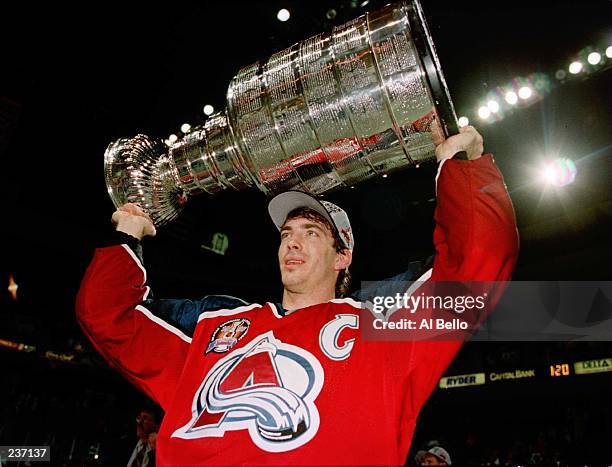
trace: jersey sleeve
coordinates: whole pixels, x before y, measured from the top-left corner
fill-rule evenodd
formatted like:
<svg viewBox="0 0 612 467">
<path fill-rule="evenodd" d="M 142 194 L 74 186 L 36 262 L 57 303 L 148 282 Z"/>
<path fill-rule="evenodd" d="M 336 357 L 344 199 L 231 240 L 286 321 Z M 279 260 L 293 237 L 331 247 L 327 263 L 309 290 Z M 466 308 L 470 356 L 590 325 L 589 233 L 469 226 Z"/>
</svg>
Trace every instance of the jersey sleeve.
<svg viewBox="0 0 612 467">
<path fill-rule="evenodd" d="M 436 253 L 432 268 L 420 279 L 428 284 L 424 288 L 431 293 L 433 281 L 472 281 L 482 283 L 479 292 L 490 292 L 484 313 L 490 312 L 499 300 L 504 288 L 495 285 L 510 279 L 517 259 L 519 244 L 514 210 L 501 174 L 495 164 L 491 155 L 485 155 L 475 161 L 447 159 L 440 167 L 437 178 L 437 204 L 435 214 L 434 242 Z M 418 413 L 461 346 L 463 340 L 425 340 L 410 342 L 408 360 L 408 379 L 403 382 L 411 387 L 406 393 L 411 413 Z"/>
<path fill-rule="evenodd" d="M 83 330 L 95 347 L 111 365 L 120 371 L 127 379 L 166 409 L 172 398 L 189 350 L 191 338 L 177 328 L 154 314 L 144 304 L 151 290 L 146 284 L 146 272 L 139 259 L 128 245 L 122 244 L 97 249 L 82 281 L 76 302 L 77 319 Z"/>
<path fill-rule="evenodd" d="M 435 281 L 508 281 L 512 274 L 518 253 L 518 235 L 514 210 L 501 173 L 494 163 L 492 155 L 488 154 L 472 161 L 455 160 L 449 159 L 440 165 L 436 182 L 437 204 L 435 215 L 434 245 L 436 250 L 431 279 Z"/>
</svg>

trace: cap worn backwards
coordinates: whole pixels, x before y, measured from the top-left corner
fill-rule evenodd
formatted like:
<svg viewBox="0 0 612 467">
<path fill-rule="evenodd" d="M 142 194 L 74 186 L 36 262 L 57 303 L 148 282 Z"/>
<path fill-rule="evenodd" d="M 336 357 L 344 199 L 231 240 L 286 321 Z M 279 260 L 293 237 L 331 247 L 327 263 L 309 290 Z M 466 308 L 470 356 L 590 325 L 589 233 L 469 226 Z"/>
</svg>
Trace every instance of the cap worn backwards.
<svg viewBox="0 0 612 467">
<path fill-rule="evenodd" d="M 328 201 L 318 200 L 310 195 L 300 191 L 287 191 L 276 196 L 268 203 L 268 211 L 276 227 L 280 230 L 286 219 L 288 214 L 295 209 L 304 207 L 311 209 L 320 214 L 334 226 L 338 233 L 341 240 L 346 248 L 352 251 L 354 248 L 354 239 L 352 230 L 347 213 L 340 207 Z"/>
</svg>

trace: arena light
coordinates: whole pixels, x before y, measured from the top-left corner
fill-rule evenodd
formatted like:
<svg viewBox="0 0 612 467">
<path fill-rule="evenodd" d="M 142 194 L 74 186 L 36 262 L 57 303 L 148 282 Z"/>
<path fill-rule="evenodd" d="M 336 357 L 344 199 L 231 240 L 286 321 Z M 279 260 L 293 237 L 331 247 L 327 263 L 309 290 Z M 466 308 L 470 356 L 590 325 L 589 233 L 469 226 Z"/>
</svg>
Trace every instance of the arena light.
<svg viewBox="0 0 612 467">
<path fill-rule="evenodd" d="M 486 120 L 491 114 L 491 112 L 489 108 L 485 106 L 481 106 L 478 110 L 478 114 L 481 119 Z"/>
<path fill-rule="evenodd" d="M 556 71 L 555 76 L 557 80 L 562 81 L 566 78 L 567 74 L 566 74 L 565 70 L 560 69 Z"/>
<path fill-rule="evenodd" d="M 191 129 L 191 125 L 187 123 L 183 123 L 185 124 L 181 125 L 181 132 L 185 134 L 189 132 Z"/>
<path fill-rule="evenodd" d="M 171 134 L 168 139 L 171 143 L 173 143 L 177 141 L 178 139 L 177 135 L 173 134 Z"/>
<path fill-rule="evenodd" d="M 461 116 L 458 120 L 457 122 L 459 126 L 460 127 L 464 127 L 468 125 L 469 125 L 469 120 L 467 117 L 463 116 Z"/>
<path fill-rule="evenodd" d="M 510 105 L 514 105 L 518 102 L 518 98 L 517 94 L 513 91 L 508 91 L 505 95 L 505 101 Z"/>
<path fill-rule="evenodd" d="M 532 90 L 529 86 L 524 86 L 519 89 L 518 94 L 518 95 L 521 99 L 525 100 L 529 99 L 532 95 L 533 91 Z"/>
<path fill-rule="evenodd" d="M 282 8 L 284 9 L 280 9 L 277 14 L 277 19 L 282 22 L 285 22 L 289 20 L 290 16 L 290 12 L 286 9 Z"/>
<path fill-rule="evenodd" d="M 597 52 L 592 52 L 588 55 L 587 59 L 588 63 L 592 65 L 596 65 L 600 63 L 602 58 L 601 56 L 602 55 Z"/>
<path fill-rule="evenodd" d="M 495 100 L 490 100 L 487 102 L 487 106 L 489 110 L 493 113 L 497 113 L 498 112 L 500 108 L 498 102 Z"/>
<path fill-rule="evenodd" d="M 10 273 L 9 278 L 9 285 L 7 289 L 11 295 L 11 296 L 13 300 L 17 300 L 17 296 L 18 284 L 15 282 L 14 277 L 12 273 Z"/>
<path fill-rule="evenodd" d="M 553 161 L 545 164 L 541 169 L 539 174 L 542 181 L 547 185 L 551 185 L 555 187 L 564 187 L 574 182 L 577 174 L 577 169 L 574 162 L 572 160 L 565 158 L 558 158 Z"/>
<path fill-rule="evenodd" d="M 551 92 L 553 87 L 553 83 L 548 75 L 544 73 L 532 73 L 529 78 L 531 84 L 533 88 L 536 92 L 536 97 L 540 97 L 547 94 Z"/>
<path fill-rule="evenodd" d="M 581 72 L 583 68 L 583 67 L 582 63 L 578 61 L 575 61 L 570 64 L 568 69 L 571 74 L 577 74 Z"/>
<path fill-rule="evenodd" d="M 544 182 L 548 184 L 552 184 L 556 178 L 556 171 L 552 164 L 548 164 L 542 169 L 541 176 Z"/>
<path fill-rule="evenodd" d="M 607 58 L 612 58 L 612 46 L 608 46 L 606 49 L 605 54 Z"/>
<path fill-rule="evenodd" d="M 214 111 L 214 107 L 211 105 L 208 104 L 204 106 L 203 109 L 204 114 L 208 116 L 212 115 Z"/>
</svg>

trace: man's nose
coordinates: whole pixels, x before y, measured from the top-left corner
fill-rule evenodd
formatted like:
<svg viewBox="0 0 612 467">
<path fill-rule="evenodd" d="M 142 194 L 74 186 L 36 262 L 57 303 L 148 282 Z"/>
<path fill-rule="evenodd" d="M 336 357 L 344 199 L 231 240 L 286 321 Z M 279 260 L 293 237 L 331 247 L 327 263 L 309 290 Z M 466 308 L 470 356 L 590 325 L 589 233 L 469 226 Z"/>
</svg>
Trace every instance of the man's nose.
<svg viewBox="0 0 612 467">
<path fill-rule="evenodd" d="M 292 236 L 289 240 L 287 244 L 288 248 L 292 250 L 300 250 L 301 248 L 301 244 L 295 236 Z"/>
</svg>

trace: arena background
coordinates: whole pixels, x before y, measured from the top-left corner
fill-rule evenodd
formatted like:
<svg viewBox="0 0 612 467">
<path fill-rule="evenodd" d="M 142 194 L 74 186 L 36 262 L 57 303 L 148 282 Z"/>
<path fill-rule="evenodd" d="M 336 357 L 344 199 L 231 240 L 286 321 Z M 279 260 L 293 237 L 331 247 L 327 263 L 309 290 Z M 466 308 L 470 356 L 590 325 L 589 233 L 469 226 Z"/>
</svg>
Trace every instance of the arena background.
<svg viewBox="0 0 612 467">
<path fill-rule="evenodd" d="M 102 155 L 110 140 L 142 133 L 166 138 L 184 123 L 195 125 L 204 122 L 203 105 L 223 109 L 226 87 L 239 68 L 384 4 L 326 0 L 319 2 L 210 2 L 201 4 L 42 6 L 3 7 L 0 47 L 3 66 L 0 78 L 0 192 L 4 203 L 0 271 L 0 369 L 0 445 L 50 444 L 56 465 L 118 465 L 126 463 L 135 441 L 134 415 L 146 400 L 101 360 L 82 334 L 74 318 L 74 298 L 93 249 L 109 231 L 113 207 L 107 195 L 102 172 Z M 485 149 L 494 153 L 515 204 L 521 237 L 521 253 L 514 278 L 518 280 L 610 280 L 612 117 L 610 58 L 575 76 L 567 73 L 568 64 L 589 46 L 603 51 L 612 44 L 612 2 L 519 2 L 423 2 L 458 115 L 466 115 L 485 137 Z M 480 464 L 497 458 L 514 464 L 543 461 L 595 465 L 612 462 L 607 444 L 612 437 L 612 416 L 609 400 L 612 372 L 551 376 L 550 365 L 612 358 L 610 342 L 503 343 L 467 343 L 446 375 L 456 375 L 536 369 L 536 376 L 436 391 L 421 414 L 412 453 L 434 439 L 448 449 L 456 463 Z M 276 262 L 277 234 L 267 215 L 265 195 L 254 190 L 194 199 L 178 221 L 144 242 L 146 265 L 157 297 L 198 297 L 210 293 L 229 293 L 253 302 L 280 298 L 281 288 Z M 356 281 L 381 279 L 400 272 L 410 260 L 424 258 L 432 252 L 431 238 L 435 166 L 431 164 L 329 196 L 350 213 L 357 243 L 353 273 Z M 478 120 L 477 109 L 489 90 L 540 72 L 548 81 L 542 99 L 527 103 L 493 122 Z M 560 189 L 547 188 L 535 174 L 542 161 L 558 157 L 573 159 L 578 170 L 575 182 Z M 217 231 L 230 240 L 224 256 L 207 249 Z M 288 22 L 278 22 L 275 12 L 284 7 L 292 12 Z M 18 286 L 15 300 L 8 288 L 12 279 Z M 567 72 L 562 80 L 554 76 L 559 69 Z"/>
</svg>

